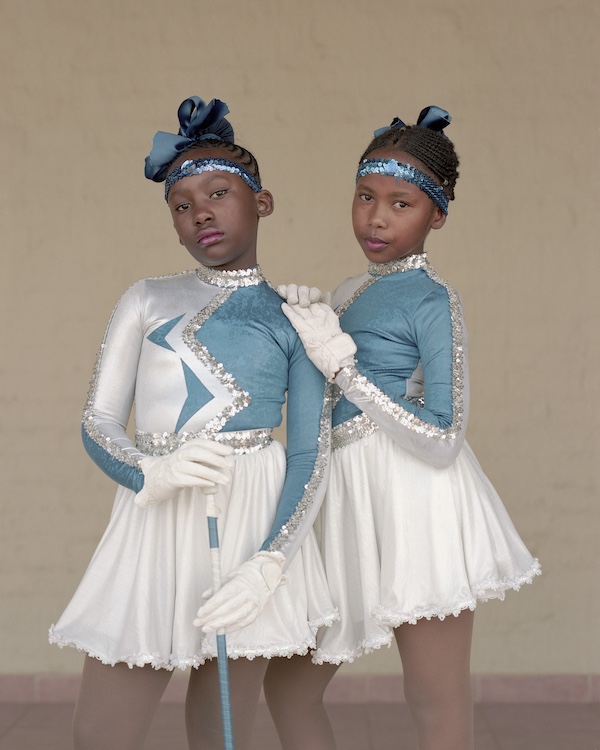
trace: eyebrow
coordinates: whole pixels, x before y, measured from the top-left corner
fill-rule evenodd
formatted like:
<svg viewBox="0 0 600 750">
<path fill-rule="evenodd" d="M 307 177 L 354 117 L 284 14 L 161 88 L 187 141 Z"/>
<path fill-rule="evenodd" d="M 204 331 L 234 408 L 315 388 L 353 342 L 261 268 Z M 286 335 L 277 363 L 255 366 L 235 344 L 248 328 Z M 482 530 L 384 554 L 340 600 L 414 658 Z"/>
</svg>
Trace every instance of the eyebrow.
<svg viewBox="0 0 600 750">
<path fill-rule="evenodd" d="M 229 173 L 218 170 L 214 170 L 201 173 L 206 175 L 205 183 L 211 183 L 220 178 L 226 178 L 236 176 Z M 197 176 L 195 175 L 187 175 L 186 177 L 174 183 L 169 193 L 169 203 L 171 196 L 181 193 L 184 194 L 188 192 L 185 187 L 185 182 L 188 177 Z"/>
<path fill-rule="evenodd" d="M 416 187 L 410 183 L 402 181 L 394 191 L 386 191 L 386 194 L 392 197 L 399 197 L 408 196 L 412 194 L 411 186 Z M 362 189 L 371 192 L 381 192 L 381 190 L 377 191 L 369 186 L 368 182 L 364 183 L 365 177 L 361 177 L 358 182 L 356 188 L 357 190 Z"/>
</svg>

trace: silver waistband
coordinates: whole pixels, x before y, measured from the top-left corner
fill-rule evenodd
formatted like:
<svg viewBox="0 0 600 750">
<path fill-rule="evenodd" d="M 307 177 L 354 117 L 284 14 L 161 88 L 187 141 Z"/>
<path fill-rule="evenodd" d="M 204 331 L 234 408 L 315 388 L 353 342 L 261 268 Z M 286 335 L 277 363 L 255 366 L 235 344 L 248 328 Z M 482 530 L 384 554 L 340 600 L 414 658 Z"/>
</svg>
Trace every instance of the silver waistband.
<svg viewBox="0 0 600 750">
<path fill-rule="evenodd" d="M 136 446 L 138 450 L 146 455 L 155 456 L 164 455 L 172 452 L 184 443 L 196 438 L 206 438 L 207 436 L 199 432 L 195 433 L 155 433 L 136 431 Z M 210 435 L 208 439 L 231 446 L 236 454 L 243 454 L 256 452 L 270 445 L 273 440 L 271 427 L 252 430 L 223 432 Z"/>
<path fill-rule="evenodd" d="M 337 450 L 372 434 L 379 428 L 366 414 L 362 413 L 332 428 L 332 450 Z"/>
</svg>

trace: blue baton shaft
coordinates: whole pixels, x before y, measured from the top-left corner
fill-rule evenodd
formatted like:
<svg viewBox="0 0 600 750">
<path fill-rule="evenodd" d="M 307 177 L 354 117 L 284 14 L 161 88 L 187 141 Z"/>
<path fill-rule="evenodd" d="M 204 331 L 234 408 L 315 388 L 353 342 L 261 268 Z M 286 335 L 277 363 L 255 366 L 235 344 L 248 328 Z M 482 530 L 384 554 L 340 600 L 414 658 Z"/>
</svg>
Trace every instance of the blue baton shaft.
<svg viewBox="0 0 600 750">
<path fill-rule="evenodd" d="M 222 722 L 225 750 L 234 750 L 233 725 L 232 719 L 227 650 L 225 633 L 217 632 L 217 661 Z M 212 585 L 214 593 L 221 587 L 221 575 L 219 543 L 217 521 L 217 511 L 213 494 L 207 494 L 206 498 L 207 504 L 207 516 L 211 557 Z"/>
</svg>

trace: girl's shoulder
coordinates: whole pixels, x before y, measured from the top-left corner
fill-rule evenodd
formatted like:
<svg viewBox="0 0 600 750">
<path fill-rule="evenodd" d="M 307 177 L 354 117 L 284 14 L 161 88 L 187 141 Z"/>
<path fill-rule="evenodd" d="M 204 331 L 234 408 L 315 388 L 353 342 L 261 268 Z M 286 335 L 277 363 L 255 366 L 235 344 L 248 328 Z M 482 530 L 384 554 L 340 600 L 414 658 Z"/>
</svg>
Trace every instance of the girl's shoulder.
<svg viewBox="0 0 600 750">
<path fill-rule="evenodd" d="M 387 305 L 393 299 L 405 309 L 416 309 L 424 302 L 448 307 L 448 302 L 460 304 L 460 295 L 427 263 L 419 269 L 376 275 L 367 272 L 344 280 L 331 295 L 331 306 L 340 314 L 365 292 L 371 301 L 375 299 L 385 299 Z"/>
<path fill-rule="evenodd" d="M 137 281 L 134 285 L 146 286 L 150 286 L 158 288 L 169 288 L 190 282 L 195 282 L 197 276 L 195 270 L 186 270 L 184 271 L 157 276 L 152 276 L 143 278 Z"/>
<path fill-rule="evenodd" d="M 347 278 L 339 284 L 337 288 L 331 293 L 331 306 L 335 309 L 348 300 L 366 283 L 374 278 L 367 272 Z"/>
<path fill-rule="evenodd" d="M 196 275 L 194 270 L 190 270 L 158 276 L 145 277 L 136 281 L 126 290 L 125 294 L 144 294 L 150 291 L 157 293 L 169 293 L 187 286 L 196 284 Z"/>
<path fill-rule="evenodd" d="M 427 264 L 424 270 L 424 275 L 426 279 L 426 283 L 431 287 L 432 291 L 431 293 L 439 295 L 444 299 L 448 299 L 452 302 L 460 303 L 460 296 L 457 290 L 455 289 L 441 276 L 437 272 L 431 265 Z"/>
<path fill-rule="evenodd" d="M 195 271 L 185 271 L 178 273 L 153 277 L 147 277 L 137 280 L 124 291 L 118 301 L 117 308 L 124 310 L 132 309 L 137 310 L 145 310 L 149 304 L 157 303 L 161 305 L 193 294 L 195 282 Z M 188 295 L 184 293 L 189 290 Z"/>
</svg>

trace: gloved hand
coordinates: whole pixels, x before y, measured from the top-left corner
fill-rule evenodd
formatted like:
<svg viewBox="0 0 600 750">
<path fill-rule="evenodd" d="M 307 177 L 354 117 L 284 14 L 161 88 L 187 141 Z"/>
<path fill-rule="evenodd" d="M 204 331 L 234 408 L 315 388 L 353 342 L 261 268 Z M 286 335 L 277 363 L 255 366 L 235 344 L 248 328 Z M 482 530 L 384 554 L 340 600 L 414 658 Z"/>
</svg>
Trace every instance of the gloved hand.
<svg viewBox="0 0 600 750">
<path fill-rule="evenodd" d="M 285 559 L 282 553 L 261 551 L 244 563 L 236 570 L 226 576 L 220 589 L 212 595 L 208 602 L 200 607 L 192 624 L 202 628 L 203 632 L 222 631 L 229 633 L 244 627 L 254 622 L 277 587 L 285 582 L 282 571 Z M 203 597 L 211 594 L 210 590 Z"/>
<path fill-rule="evenodd" d="M 144 485 L 135 498 L 136 505 L 143 507 L 154 505 L 172 497 L 180 489 L 187 487 L 199 487 L 203 493 L 212 493 L 218 484 L 227 484 L 230 480 L 234 461 L 230 457 L 234 450 L 229 446 L 209 439 L 197 438 L 184 443 L 172 453 L 163 456 L 153 457 L 147 456 L 141 460 L 140 466 L 144 476 Z"/>
<path fill-rule="evenodd" d="M 281 285 L 277 287 L 277 291 L 280 296 L 286 300 L 289 305 L 298 305 L 301 307 L 308 307 L 311 303 L 320 302 L 323 296 L 321 292 L 318 288 L 301 285 L 291 284 L 287 285 Z"/>
<path fill-rule="evenodd" d="M 306 307 L 294 306 L 284 303 L 281 308 L 296 330 L 305 348 L 307 355 L 319 370 L 331 381 L 342 367 L 353 363 L 356 346 L 350 335 L 343 332 L 340 326 L 338 317 L 331 308 L 323 303 L 314 303 Z"/>
</svg>

